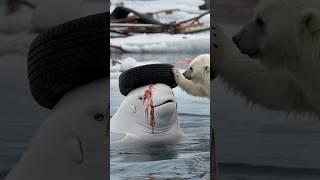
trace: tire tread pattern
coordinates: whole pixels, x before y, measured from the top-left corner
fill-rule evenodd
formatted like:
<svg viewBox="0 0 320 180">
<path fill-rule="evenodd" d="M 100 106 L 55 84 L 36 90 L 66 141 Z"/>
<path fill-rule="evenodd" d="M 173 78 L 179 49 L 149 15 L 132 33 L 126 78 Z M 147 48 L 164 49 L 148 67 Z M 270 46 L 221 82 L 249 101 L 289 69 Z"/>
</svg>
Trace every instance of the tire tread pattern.
<svg viewBox="0 0 320 180">
<path fill-rule="evenodd" d="M 108 71 L 109 67 L 108 59 L 109 57 L 109 35 L 108 31 L 109 25 L 109 13 L 99 13 L 64 23 L 54 27 L 46 32 L 39 35 L 31 44 L 28 55 L 28 75 L 31 92 L 34 98 L 40 105 L 49 109 L 52 109 L 62 96 L 68 91 L 74 88 L 98 79 L 107 78 L 109 75 Z"/>
<path fill-rule="evenodd" d="M 175 66 L 168 64 L 150 64 L 148 65 L 140 66 L 132 68 L 122 73 L 119 78 L 119 87 L 121 94 L 125 95 L 125 96 L 131 91 L 139 87 L 151 84 L 162 83 L 169 85 L 172 88 L 176 87 L 177 85 L 174 79 L 174 77 L 171 69 Z"/>
</svg>

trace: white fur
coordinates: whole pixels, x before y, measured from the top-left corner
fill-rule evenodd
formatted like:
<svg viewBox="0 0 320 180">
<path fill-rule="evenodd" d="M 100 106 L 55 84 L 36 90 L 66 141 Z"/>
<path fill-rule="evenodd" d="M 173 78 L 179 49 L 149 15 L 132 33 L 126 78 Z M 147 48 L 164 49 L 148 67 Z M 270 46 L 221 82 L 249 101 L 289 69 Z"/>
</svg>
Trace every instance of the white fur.
<svg viewBox="0 0 320 180">
<path fill-rule="evenodd" d="M 208 54 L 204 54 L 197 56 L 191 63 L 188 69 L 187 69 L 185 73 L 189 71 L 190 71 L 190 74 L 191 78 L 190 80 L 186 78 L 182 75 L 178 69 L 174 68 L 173 71 L 176 83 L 184 90 L 188 93 L 194 96 L 207 97 L 211 96 L 210 95 L 210 55 Z M 189 70 L 192 68 L 192 71 Z"/>
<path fill-rule="evenodd" d="M 230 86 L 250 101 L 261 105 L 270 109 L 291 112 L 312 112 L 319 115 L 320 109 L 320 43 L 320 12 L 320 2 L 313 0 L 281 0 L 273 1 L 262 1 L 258 6 L 255 17 L 260 17 L 265 21 L 266 29 L 262 41 L 259 45 L 264 48 L 261 55 L 256 59 L 250 58 L 246 55 L 242 54 L 236 46 L 223 34 L 222 30 L 218 28 L 215 30 L 216 36 L 213 42 L 217 45 L 213 51 L 215 62 L 215 68 L 220 77 Z"/>
</svg>

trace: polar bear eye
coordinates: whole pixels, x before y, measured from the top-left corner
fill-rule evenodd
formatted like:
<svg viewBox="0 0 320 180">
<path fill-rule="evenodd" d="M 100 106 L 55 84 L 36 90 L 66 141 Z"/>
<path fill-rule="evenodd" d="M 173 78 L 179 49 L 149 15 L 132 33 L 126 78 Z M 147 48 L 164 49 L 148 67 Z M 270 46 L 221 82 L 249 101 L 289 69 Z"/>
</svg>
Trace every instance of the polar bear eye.
<svg viewBox="0 0 320 180">
<path fill-rule="evenodd" d="M 257 17 L 256 22 L 259 26 L 263 26 L 264 25 L 264 21 L 260 18 L 258 18 Z"/>
<path fill-rule="evenodd" d="M 143 100 L 143 97 L 141 96 L 138 97 L 139 100 Z"/>
<path fill-rule="evenodd" d="M 190 68 L 191 72 L 193 69 L 191 66 Z"/>
</svg>

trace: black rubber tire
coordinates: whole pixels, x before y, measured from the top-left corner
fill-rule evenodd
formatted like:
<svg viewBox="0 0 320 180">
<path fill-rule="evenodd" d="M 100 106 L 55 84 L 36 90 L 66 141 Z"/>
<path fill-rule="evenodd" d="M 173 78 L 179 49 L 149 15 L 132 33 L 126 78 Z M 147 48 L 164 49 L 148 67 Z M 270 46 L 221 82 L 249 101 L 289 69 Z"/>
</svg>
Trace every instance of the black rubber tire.
<svg viewBox="0 0 320 180">
<path fill-rule="evenodd" d="M 169 85 L 172 88 L 176 87 L 177 85 L 175 81 L 172 69 L 174 66 L 170 64 L 150 64 L 148 65 L 140 66 L 132 68 L 122 73 L 119 78 L 119 88 L 121 93 L 126 96 L 130 91 L 139 87 L 151 84 L 161 83 Z"/>
<path fill-rule="evenodd" d="M 68 91 L 74 88 L 98 79 L 107 78 L 109 75 L 108 71 L 109 67 L 108 59 L 109 57 L 109 35 L 108 31 L 110 18 L 109 13 L 101 13 L 85 17 L 61 24 L 38 36 L 31 44 L 28 55 L 28 75 L 31 92 L 34 98 L 40 105 L 49 109 L 52 109 L 61 97 Z"/>
</svg>

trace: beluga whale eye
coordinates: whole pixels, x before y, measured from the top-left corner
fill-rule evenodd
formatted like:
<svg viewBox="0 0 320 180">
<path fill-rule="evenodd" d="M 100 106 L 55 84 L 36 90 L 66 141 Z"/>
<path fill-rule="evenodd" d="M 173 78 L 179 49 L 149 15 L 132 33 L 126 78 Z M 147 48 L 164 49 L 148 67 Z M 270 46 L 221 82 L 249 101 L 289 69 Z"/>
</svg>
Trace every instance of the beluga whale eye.
<svg viewBox="0 0 320 180">
<path fill-rule="evenodd" d="M 143 100 L 143 97 L 141 96 L 138 97 L 139 100 Z"/>
</svg>

